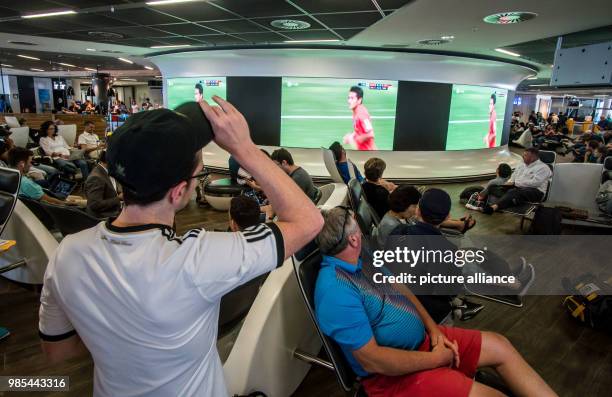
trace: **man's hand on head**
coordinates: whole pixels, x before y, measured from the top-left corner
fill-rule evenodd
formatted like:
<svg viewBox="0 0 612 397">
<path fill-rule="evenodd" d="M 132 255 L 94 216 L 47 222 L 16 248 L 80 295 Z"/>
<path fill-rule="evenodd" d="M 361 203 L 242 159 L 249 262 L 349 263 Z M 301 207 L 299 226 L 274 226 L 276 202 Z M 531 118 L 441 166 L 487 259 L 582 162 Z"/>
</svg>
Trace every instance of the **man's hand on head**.
<svg viewBox="0 0 612 397">
<path fill-rule="evenodd" d="M 231 154 L 236 155 L 241 153 L 247 148 L 254 146 L 251 139 L 248 125 L 244 117 L 232 104 L 217 96 L 213 96 L 212 100 L 220 106 L 210 106 L 204 99 L 199 103 L 205 115 L 210 122 L 212 126 L 214 134 L 214 140 L 218 145 Z"/>
</svg>

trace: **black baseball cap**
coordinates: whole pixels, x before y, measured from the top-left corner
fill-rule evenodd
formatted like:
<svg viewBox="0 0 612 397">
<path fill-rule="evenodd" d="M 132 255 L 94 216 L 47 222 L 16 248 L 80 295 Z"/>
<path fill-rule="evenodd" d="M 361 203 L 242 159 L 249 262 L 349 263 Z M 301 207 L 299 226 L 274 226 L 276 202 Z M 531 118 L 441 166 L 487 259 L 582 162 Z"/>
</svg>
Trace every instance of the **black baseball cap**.
<svg viewBox="0 0 612 397">
<path fill-rule="evenodd" d="M 422 196 L 419 202 L 419 209 L 423 217 L 436 224 L 443 222 L 450 213 L 451 205 L 451 200 L 449 194 L 440 189 L 433 188 L 426 191 Z"/>
<path fill-rule="evenodd" d="M 123 125 L 116 129 L 109 139 L 106 156 L 109 174 L 119 181 L 124 189 L 128 189 L 137 197 L 145 198 L 167 190 L 184 180 L 189 179 L 195 167 L 194 158 L 197 152 L 213 139 L 211 126 L 197 103 L 191 102 L 180 106 L 177 110 L 159 109 L 142 112 L 130 116 Z M 179 111 L 182 108 L 188 110 L 189 116 Z"/>
</svg>

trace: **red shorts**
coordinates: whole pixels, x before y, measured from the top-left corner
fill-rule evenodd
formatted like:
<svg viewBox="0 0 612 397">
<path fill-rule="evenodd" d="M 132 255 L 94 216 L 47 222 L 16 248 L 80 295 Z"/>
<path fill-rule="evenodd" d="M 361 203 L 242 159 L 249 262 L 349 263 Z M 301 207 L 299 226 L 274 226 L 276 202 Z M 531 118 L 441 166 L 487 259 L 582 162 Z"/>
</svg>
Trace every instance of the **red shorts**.
<svg viewBox="0 0 612 397">
<path fill-rule="evenodd" d="M 375 375 L 362 381 L 363 385 L 368 396 L 373 397 L 382 396 L 387 397 L 391 396 L 400 397 L 467 397 L 471 389 L 476 371 L 481 349 L 481 331 L 440 326 L 440 330 L 451 341 L 456 340 L 459 348 L 460 364 L 459 368 L 442 367 L 401 376 L 395 376 Z M 424 341 L 418 351 L 431 351 L 429 334 Z"/>
</svg>

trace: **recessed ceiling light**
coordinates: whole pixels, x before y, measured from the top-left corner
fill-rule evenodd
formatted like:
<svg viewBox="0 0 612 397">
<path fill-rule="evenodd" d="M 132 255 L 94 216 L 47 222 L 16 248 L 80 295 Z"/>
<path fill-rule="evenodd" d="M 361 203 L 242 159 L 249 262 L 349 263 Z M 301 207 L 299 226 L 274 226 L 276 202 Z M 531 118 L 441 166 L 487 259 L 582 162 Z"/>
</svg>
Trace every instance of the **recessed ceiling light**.
<svg viewBox="0 0 612 397">
<path fill-rule="evenodd" d="M 120 57 L 118 58 L 117 59 L 130 64 L 133 64 L 133 61 L 123 58 Z"/>
<path fill-rule="evenodd" d="M 145 69 L 149 70 L 153 70 L 155 69 L 149 66 L 144 66 Z"/>
<path fill-rule="evenodd" d="M 288 43 L 311 43 L 330 42 L 337 42 L 341 41 L 338 39 L 311 39 L 309 40 L 286 40 L 283 42 Z"/>
<path fill-rule="evenodd" d="M 0 64 L 0 66 L 7 67 L 11 67 L 12 69 L 13 65 L 5 64 Z"/>
<path fill-rule="evenodd" d="M 528 86 L 531 87 L 537 87 L 544 86 L 548 86 L 548 84 L 532 84 Z"/>
<path fill-rule="evenodd" d="M 44 72 L 44 70 L 36 68 L 32 68 L 29 70 L 40 72 Z"/>
<path fill-rule="evenodd" d="M 97 49 L 90 48 L 86 48 L 87 51 L 95 52 L 96 50 Z"/>
<path fill-rule="evenodd" d="M 162 45 L 152 46 L 149 48 L 153 49 L 170 48 L 172 48 L 189 47 L 192 45 L 188 44 L 177 44 L 175 45 Z"/>
<path fill-rule="evenodd" d="M 449 36 L 441 36 L 442 41 L 443 40 L 447 40 L 449 41 L 454 39 L 455 37 L 451 35 L 447 35 Z"/>
<path fill-rule="evenodd" d="M 538 14 L 531 12 L 503 12 L 490 15 L 483 18 L 484 22 L 492 24 L 514 24 L 526 21 L 535 18 Z"/>
<path fill-rule="evenodd" d="M 156 78 L 162 78 L 162 76 L 153 76 Z"/>
<path fill-rule="evenodd" d="M 495 51 L 506 54 L 511 56 L 520 57 L 520 54 L 503 49 L 497 48 L 496 47 Z"/>
<path fill-rule="evenodd" d="M 61 65 L 69 67 L 77 67 L 74 65 L 66 63 L 58 62 L 59 65 Z"/>
<path fill-rule="evenodd" d="M 17 56 L 22 58 L 34 60 L 40 60 L 40 59 L 35 57 L 24 55 L 18 54 Z"/>
<path fill-rule="evenodd" d="M 75 14 L 77 13 L 73 10 L 63 10 L 65 11 L 61 11 L 44 13 L 34 14 L 24 15 L 20 16 L 25 19 L 36 18 L 52 16 L 66 15 L 71 14 Z"/>
<path fill-rule="evenodd" d="M 145 4 L 150 5 L 163 5 L 170 4 L 183 3 L 197 1 L 199 0 L 157 0 L 155 1 L 150 1 L 145 3 Z"/>
<path fill-rule="evenodd" d="M 270 25 L 277 28 L 287 30 L 302 30 L 311 27 L 310 23 L 303 21 L 299 20 L 287 19 L 280 19 L 278 20 L 273 20 Z"/>
</svg>

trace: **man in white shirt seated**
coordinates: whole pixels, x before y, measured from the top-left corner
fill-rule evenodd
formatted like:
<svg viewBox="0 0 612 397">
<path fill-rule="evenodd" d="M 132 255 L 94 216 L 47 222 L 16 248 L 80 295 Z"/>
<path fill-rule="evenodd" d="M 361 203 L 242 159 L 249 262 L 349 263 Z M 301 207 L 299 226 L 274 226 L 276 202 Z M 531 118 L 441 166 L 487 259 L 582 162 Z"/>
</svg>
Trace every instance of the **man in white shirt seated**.
<svg viewBox="0 0 612 397">
<path fill-rule="evenodd" d="M 205 126 L 165 108 L 134 114 L 112 134 L 106 154 L 109 174 L 122 185 L 125 205 L 118 217 L 64 238 L 47 266 L 41 298 L 39 328 L 43 350 L 51 361 L 58 361 L 90 352 L 94 362 L 94 396 L 228 396 L 222 365 L 216 346 L 221 297 L 241 285 L 283 264 L 284 260 L 312 240 L 323 226 L 322 216 L 313 203 L 289 177 L 255 146 L 251 139 L 246 119 L 228 102 L 214 95 L 217 106 L 211 107 L 204 101 L 198 103 L 212 126 L 216 144 L 233 155 L 257 180 L 276 210 L 278 222 L 250 226 L 239 232 L 210 232 L 195 228 L 178 237 L 172 228 L 176 213 L 189 203 L 203 169 L 202 149 L 214 136 Z"/>
<path fill-rule="evenodd" d="M 491 214 L 496 211 L 523 204 L 526 202 L 539 202 L 544 198 L 552 172 L 548 165 L 539 160 L 539 151 L 535 148 L 528 148 L 523 153 L 523 162 L 515 170 L 507 183 L 501 186 L 506 186 L 510 189 L 494 204 L 485 206 L 483 210 L 484 214 Z"/>
<path fill-rule="evenodd" d="M 80 134 L 77 141 L 79 149 L 84 150 L 85 156 L 90 158 L 95 159 L 99 158 L 100 149 L 102 149 L 106 146 L 102 144 L 101 145 L 99 137 L 95 133 L 95 125 L 93 121 L 87 120 L 84 124 L 84 132 Z"/>
</svg>

